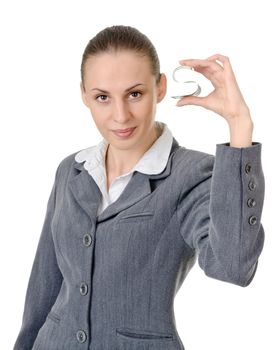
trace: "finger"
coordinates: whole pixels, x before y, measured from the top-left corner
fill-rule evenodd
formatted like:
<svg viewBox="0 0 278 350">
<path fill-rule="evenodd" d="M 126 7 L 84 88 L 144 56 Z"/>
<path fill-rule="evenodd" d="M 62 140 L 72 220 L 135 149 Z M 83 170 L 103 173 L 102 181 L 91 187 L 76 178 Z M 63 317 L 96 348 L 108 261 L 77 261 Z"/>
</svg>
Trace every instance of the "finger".
<svg viewBox="0 0 278 350">
<path fill-rule="evenodd" d="M 229 61 L 229 60 L 228 56 L 225 56 L 218 53 L 219 54 L 215 54 L 207 58 L 209 60 L 213 59 L 217 59 L 224 64 L 225 63 Z"/>
<path fill-rule="evenodd" d="M 214 70 L 209 67 L 205 67 L 197 66 L 193 70 L 201 74 L 208 79 L 209 79 L 214 87 L 217 87 L 217 81 L 214 76 L 215 72 Z"/>
<path fill-rule="evenodd" d="M 232 71 L 232 69 L 229 57 L 227 56 L 225 56 L 220 54 L 216 54 L 214 55 L 213 55 L 207 58 L 207 60 L 212 61 L 212 60 L 216 60 L 220 61 L 223 65 L 224 69 L 228 69 Z"/>
<path fill-rule="evenodd" d="M 209 68 L 210 71 L 213 72 L 221 70 L 223 70 L 223 67 L 217 63 L 211 60 L 195 59 L 184 59 L 179 61 L 179 63 L 182 65 L 187 65 L 192 67 L 198 69 L 198 67 Z"/>
</svg>

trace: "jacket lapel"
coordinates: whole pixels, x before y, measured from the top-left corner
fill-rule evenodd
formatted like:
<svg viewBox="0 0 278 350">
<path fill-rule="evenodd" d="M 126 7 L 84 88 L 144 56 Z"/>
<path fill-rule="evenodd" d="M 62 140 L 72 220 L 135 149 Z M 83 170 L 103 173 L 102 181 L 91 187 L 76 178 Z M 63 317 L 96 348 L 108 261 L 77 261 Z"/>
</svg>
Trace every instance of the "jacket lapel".
<svg viewBox="0 0 278 350">
<path fill-rule="evenodd" d="M 133 205 L 151 193 L 150 180 L 162 179 L 170 175 L 171 172 L 172 158 L 175 152 L 179 147 L 177 140 L 173 136 L 173 141 L 172 146 L 167 164 L 164 170 L 159 174 L 154 174 L 150 175 L 135 171 L 133 175 L 124 190 L 116 201 L 112 203 L 97 217 L 97 212 L 102 196 L 101 192 L 93 178 L 83 166 L 83 162 L 79 163 L 74 160 L 74 167 L 80 171 L 78 174 L 69 181 L 69 186 L 73 195 L 80 206 L 88 215 L 91 219 L 92 223 L 99 222 L 109 219 L 111 217 L 116 215 L 123 210 Z"/>
<path fill-rule="evenodd" d="M 79 205 L 87 214 L 90 218 L 93 224 L 95 222 L 97 214 L 97 210 L 99 206 L 101 200 L 102 194 L 99 188 L 92 177 L 83 166 L 83 162 L 79 163 L 74 160 L 74 168 L 78 169 L 80 172 L 71 179 L 70 179 L 68 184 L 71 192 Z"/>
</svg>

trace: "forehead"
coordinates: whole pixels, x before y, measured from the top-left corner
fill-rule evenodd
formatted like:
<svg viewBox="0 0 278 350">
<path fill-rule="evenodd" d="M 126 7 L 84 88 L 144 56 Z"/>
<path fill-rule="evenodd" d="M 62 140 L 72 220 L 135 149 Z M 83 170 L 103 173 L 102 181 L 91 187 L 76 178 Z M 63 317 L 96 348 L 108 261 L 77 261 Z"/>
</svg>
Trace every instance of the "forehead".
<svg viewBox="0 0 278 350">
<path fill-rule="evenodd" d="M 152 80 L 154 78 L 152 74 L 149 60 L 147 56 L 143 56 L 131 51 L 119 51 L 121 52 L 103 53 L 88 58 L 85 65 L 85 76 L 87 81 L 93 83 L 103 83 L 109 82 L 110 84 L 113 82 L 122 81 L 128 83 L 139 80 L 145 80 L 145 82 Z"/>
</svg>

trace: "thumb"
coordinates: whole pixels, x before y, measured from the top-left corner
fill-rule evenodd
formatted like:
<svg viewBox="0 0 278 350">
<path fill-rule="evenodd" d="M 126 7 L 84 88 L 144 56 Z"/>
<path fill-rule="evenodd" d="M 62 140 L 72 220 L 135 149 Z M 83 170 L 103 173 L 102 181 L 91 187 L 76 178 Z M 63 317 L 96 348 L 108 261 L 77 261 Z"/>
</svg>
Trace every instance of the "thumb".
<svg viewBox="0 0 278 350">
<path fill-rule="evenodd" d="M 191 105 L 196 105 L 204 107 L 206 107 L 206 97 L 188 96 L 186 96 L 182 98 L 177 102 L 176 106 Z"/>
</svg>

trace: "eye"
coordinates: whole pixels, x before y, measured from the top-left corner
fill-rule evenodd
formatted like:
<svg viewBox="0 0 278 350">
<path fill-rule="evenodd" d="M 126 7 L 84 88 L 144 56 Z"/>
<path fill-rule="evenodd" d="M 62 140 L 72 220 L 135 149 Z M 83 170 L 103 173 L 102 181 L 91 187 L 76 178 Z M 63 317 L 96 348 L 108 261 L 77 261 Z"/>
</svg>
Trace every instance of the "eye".
<svg viewBox="0 0 278 350">
<path fill-rule="evenodd" d="M 135 92 L 131 92 L 131 96 L 133 94 L 138 94 L 142 95 L 142 93 L 138 91 L 133 91 Z M 133 97 L 137 97 L 139 96 L 135 96 Z"/>
<path fill-rule="evenodd" d="M 104 97 L 105 98 L 108 96 L 104 95 L 98 95 L 97 97 L 96 95 L 96 99 L 97 101 L 99 97 Z M 100 99 L 100 101 L 107 101 L 104 99 Z"/>
</svg>

